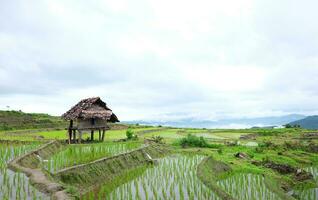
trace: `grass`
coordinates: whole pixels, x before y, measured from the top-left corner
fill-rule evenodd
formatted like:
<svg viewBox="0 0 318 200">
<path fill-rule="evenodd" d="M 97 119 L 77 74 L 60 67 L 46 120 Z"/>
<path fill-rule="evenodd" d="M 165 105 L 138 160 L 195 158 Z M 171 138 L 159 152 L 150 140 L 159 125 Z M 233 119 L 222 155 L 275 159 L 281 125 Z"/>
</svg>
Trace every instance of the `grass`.
<svg viewBox="0 0 318 200">
<path fill-rule="evenodd" d="M 7 130 L 26 129 L 47 128 L 53 128 L 62 127 L 66 125 L 66 122 L 59 117 L 51 116 L 47 114 L 25 113 L 21 111 L 0 111 L 0 130 Z"/>
<path fill-rule="evenodd" d="M 299 129 L 243 129 L 239 130 L 219 129 L 197 129 L 157 127 L 149 127 L 133 125 L 129 127 L 134 133 L 138 135 L 139 141 L 135 142 L 113 142 L 121 139 L 125 139 L 127 128 L 107 131 L 105 137 L 106 142 L 66 146 L 64 150 L 52 156 L 47 162 L 43 161 L 45 168 L 52 172 L 70 166 L 89 162 L 100 158 L 114 155 L 140 146 L 142 141 L 153 136 L 163 137 L 165 142 L 170 145 L 191 134 L 194 139 L 186 140 L 187 148 L 174 146 L 176 152 L 187 152 L 195 157 L 180 158 L 168 157 L 161 160 L 158 165 L 152 168 L 142 167 L 130 170 L 128 174 L 115 177 L 112 183 L 95 189 L 84 198 L 90 199 L 107 197 L 115 199 L 115 196 L 126 199 L 151 198 L 176 198 L 183 199 L 195 197 L 206 198 L 208 194 L 214 198 L 216 194 L 220 196 L 224 195 L 222 188 L 228 188 L 229 194 L 235 196 L 239 199 L 260 198 L 269 199 L 275 198 L 273 192 L 282 197 L 286 194 L 279 188 L 283 185 L 292 188 L 297 185 L 300 189 L 294 192 L 302 199 L 311 198 L 317 194 L 317 190 L 306 187 L 306 183 L 300 183 L 295 181 L 292 175 L 282 175 L 270 169 L 255 165 L 251 161 L 262 161 L 268 159 L 277 163 L 287 164 L 297 168 L 305 168 L 318 166 L 318 155 L 309 151 L 306 147 L 310 143 L 318 144 L 317 138 L 310 141 L 300 139 L 307 130 Z M 6 163 L 10 157 L 19 155 L 37 146 L 36 141 L 44 141 L 56 139 L 61 140 L 67 140 L 66 130 L 31 130 L 0 131 L 0 140 L 10 140 L 9 144 L 20 143 L 17 141 L 30 141 L 29 145 L 23 145 L 19 144 L 12 147 L 3 143 L 0 146 L 0 167 L 1 171 L 0 178 L 4 184 L 0 184 L 0 199 L 13 198 L 17 196 L 22 199 L 26 196 L 31 198 L 38 194 L 28 183 L 28 179 L 21 174 L 10 172 L 6 167 Z M 204 156 L 212 156 L 214 160 L 226 163 L 231 170 L 220 173 L 214 174 L 207 168 L 203 175 L 213 181 L 212 187 L 207 182 L 207 188 L 195 176 L 196 167 Z M 233 156 L 238 152 L 242 152 L 248 155 L 249 159 L 239 159 Z M 249 142 L 257 142 L 259 146 L 254 147 L 234 144 L 235 141 L 239 141 L 241 145 Z M 247 190 L 255 185 L 250 196 L 243 196 L 247 193 L 238 194 L 240 190 Z M 240 140 L 240 135 L 254 134 L 255 139 Z M 173 176 L 176 181 L 175 187 L 170 184 L 168 178 Z M 90 134 L 84 134 L 83 139 L 90 136 Z M 198 148 L 200 147 L 213 147 L 211 148 Z M 266 184 L 270 191 L 263 185 Z M 136 193 L 133 188 L 138 188 Z M 268 178 L 262 179 L 263 175 Z M 212 194 L 210 188 L 214 189 Z M 231 143 L 230 147 L 226 142 Z M 7 149 L 5 154 L 3 149 Z M 259 194 L 266 195 L 260 197 Z M 8 156 L 10 151 L 12 155 Z M 157 177 L 156 179 L 150 177 Z"/>
</svg>

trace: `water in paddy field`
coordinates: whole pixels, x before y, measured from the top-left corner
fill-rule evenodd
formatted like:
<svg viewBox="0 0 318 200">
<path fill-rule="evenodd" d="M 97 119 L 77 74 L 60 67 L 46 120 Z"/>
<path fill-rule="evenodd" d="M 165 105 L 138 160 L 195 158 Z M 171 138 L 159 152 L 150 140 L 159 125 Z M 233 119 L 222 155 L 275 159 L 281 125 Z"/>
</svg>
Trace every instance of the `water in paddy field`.
<svg viewBox="0 0 318 200">
<path fill-rule="evenodd" d="M 121 200 L 158 199 L 178 199 L 182 200 L 185 199 L 208 200 L 217 200 L 219 199 L 214 192 L 205 186 L 198 178 L 196 174 L 197 165 L 201 162 L 204 156 L 194 155 L 196 156 L 184 155 L 173 155 L 175 156 L 170 156 L 160 159 L 158 164 L 153 167 L 146 169 L 144 173 L 138 177 L 128 182 L 121 185 L 113 190 L 108 194 L 104 194 L 102 186 L 99 191 L 95 191 L 98 197 L 91 197 L 91 199 L 102 199 Z"/>
<path fill-rule="evenodd" d="M 10 199 L 29 200 L 46 199 L 50 199 L 45 195 L 37 191 L 34 187 L 30 185 L 29 180 L 23 173 L 17 173 L 8 169 L 6 164 L 15 157 L 19 156 L 36 147 L 36 145 L 15 145 L 13 146 L 0 144 L 0 199 L 8 200 Z"/>
<path fill-rule="evenodd" d="M 225 179 L 217 182 L 217 184 L 229 194 L 237 199 L 242 200 L 276 200 L 280 199 L 276 194 L 267 189 L 264 181 L 264 177 L 261 175 L 250 174 L 240 173 L 241 174 L 236 174 Z"/>
<path fill-rule="evenodd" d="M 307 189 L 300 190 L 296 190 L 295 189 L 294 194 L 297 198 L 297 199 L 304 200 L 317 200 L 318 198 L 318 188 L 309 188 Z M 318 166 L 314 166 L 316 167 L 311 167 L 303 169 L 313 174 L 315 180 L 318 186 Z"/>
<path fill-rule="evenodd" d="M 116 155 L 118 154 L 127 152 L 140 147 L 141 145 L 137 143 L 97 143 L 99 144 L 85 145 L 70 145 L 64 150 L 54 155 L 47 160 L 43 161 L 42 159 L 42 164 L 44 168 L 51 172 L 55 172 L 62 169 L 66 167 L 72 166 L 98 159 L 103 157 Z"/>
</svg>

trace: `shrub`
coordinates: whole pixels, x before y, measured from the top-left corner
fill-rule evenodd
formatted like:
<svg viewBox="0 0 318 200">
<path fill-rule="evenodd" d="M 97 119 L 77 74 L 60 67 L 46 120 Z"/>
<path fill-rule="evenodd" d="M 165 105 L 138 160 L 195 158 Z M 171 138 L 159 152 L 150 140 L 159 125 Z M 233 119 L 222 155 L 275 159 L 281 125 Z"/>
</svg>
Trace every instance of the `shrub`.
<svg viewBox="0 0 318 200">
<path fill-rule="evenodd" d="M 179 144 L 183 147 L 188 147 L 186 146 L 193 147 L 208 147 L 208 143 L 206 141 L 203 137 L 198 137 L 194 135 L 188 134 L 187 136 L 181 139 L 180 138 Z"/>
<path fill-rule="evenodd" d="M 220 148 L 217 150 L 218 154 L 223 154 L 223 150 L 224 149 Z"/>
<path fill-rule="evenodd" d="M 247 154 L 250 158 L 254 158 L 254 153 L 250 152 L 247 152 Z"/>
<path fill-rule="evenodd" d="M 130 140 L 133 138 L 134 134 L 134 133 L 131 129 L 127 129 L 126 134 L 127 139 Z"/>
<path fill-rule="evenodd" d="M 160 136 L 152 136 L 151 139 L 153 142 L 162 144 L 163 142 L 164 144 L 163 140 L 164 138 Z"/>
<path fill-rule="evenodd" d="M 263 140 L 263 142 L 259 143 L 258 146 L 264 148 L 269 148 L 276 149 L 277 147 L 277 145 L 276 145 L 272 142 L 269 140 Z"/>
<path fill-rule="evenodd" d="M 263 153 L 264 151 L 265 150 L 261 147 L 256 147 L 255 150 L 256 153 Z"/>
<path fill-rule="evenodd" d="M 289 124 L 285 124 L 287 125 L 284 125 L 286 129 L 287 128 L 291 128 L 293 127 Z"/>
<path fill-rule="evenodd" d="M 210 144 L 206 141 L 204 137 L 198 137 L 194 135 L 190 134 L 187 135 L 187 136 L 177 141 L 177 144 L 183 147 L 202 147 L 215 148 L 219 148 L 223 145 L 217 144 Z"/>
</svg>

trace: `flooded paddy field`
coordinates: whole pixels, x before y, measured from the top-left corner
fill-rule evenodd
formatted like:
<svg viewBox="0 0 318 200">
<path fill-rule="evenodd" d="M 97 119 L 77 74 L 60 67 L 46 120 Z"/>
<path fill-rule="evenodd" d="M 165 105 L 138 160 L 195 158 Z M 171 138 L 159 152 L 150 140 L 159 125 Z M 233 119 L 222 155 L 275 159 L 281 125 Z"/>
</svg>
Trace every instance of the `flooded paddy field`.
<svg viewBox="0 0 318 200">
<path fill-rule="evenodd" d="M 197 155 L 188 155 L 178 154 L 163 158 L 158 160 L 158 164 L 145 170 L 141 175 L 127 182 L 122 184 L 111 191 L 106 193 L 108 185 L 98 187 L 98 188 L 93 191 L 83 196 L 82 199 L 130 199 L 134 200 L 141 199 L 199 199 L 215 200 L 219 199 L 213 191 L 208 188 L 200 181 L 196 175 L 196 168 L 205 156 Z"/>
<path fill-rule="evenodd" d="M 55 172 L 66 167 L 72 166 L 80 164 L 89 162 L 103 157 L 112 156 L 132 150 L 142 146 L 142 144 L 137 142 L 121 143 L 98 143 L 94 144 L 72 145 L 68 146 L 64 149 L 58 153 L 54 155 L 48 160 L 42 161 L 44 168 L 51 172 Z"/>
<path fill-rule="evenodd" d="M 232 196 L 240 200 L 251 200 L 258 199 L 275 200 L 280 199 L 276 194 L 272 192 L 267 188 L 265 184 L 264 177 L 261 175 L 246 173 L 240 173 L 233 175 L 223 180 L 218 181 L 217 184 Z"/>
<path fill-rule="evenodd" d="M 318 187 L 315 187 L 316 188 L 310 188 L 298 189 L 294 191 L 294 195 L 297 199 L 304 200 L 313 200 L 318 199 Z M 314 166 L 303 169 L 311 173 L 313 176 L 317 185 L 318 186 L 318 166 Z"/>
<path fill-rule="evenodd" d="M 32 150 L 39 146 L 38 144 L 25 144 L 21 145 L 17 144 L 0 144 L 0 199 L 7 200 L 14 199 L 25 200 L 50 199 L 45 195 L 37 191 L 29 182 L 29 178 L 22 173 L 17 173 L 7 168 L 7 163 L 14 158 L 26 153 L 27 152 Z"/>
</svg>

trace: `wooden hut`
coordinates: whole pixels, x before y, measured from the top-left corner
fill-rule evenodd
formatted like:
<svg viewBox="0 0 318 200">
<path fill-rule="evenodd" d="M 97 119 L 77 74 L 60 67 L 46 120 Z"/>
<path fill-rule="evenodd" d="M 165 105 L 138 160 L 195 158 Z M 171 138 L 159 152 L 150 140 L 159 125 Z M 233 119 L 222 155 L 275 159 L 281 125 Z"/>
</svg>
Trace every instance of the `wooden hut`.
<svg viewBox="0 0 318 200">
<path fill-rule="evenodd" d="M 82 133 L 85 131 L 90 131 L 91 135 L 90 140 L 94 141 L 94 131 L 98 131 L 99 135 L 99 141 L 104 141 L 105 131 L 109 129 L 108 122 L 119 122 L 117 116 L 113 113 L 111 109 L 107 107 L 106 103 L 101 100 L 100 97 L 95 97 L 91 98 L 87 98 L 82 100 L 74 106 L 68 111 L 62 115 L 62 119 L 63 118 L 70 121 L 68 129 L 68 143 L 75 143 L 77 142 L 81 143 L 82 137 Z M 77 132 L 78 134 L 78 140 L 77 137 Z"/>
</svg>

